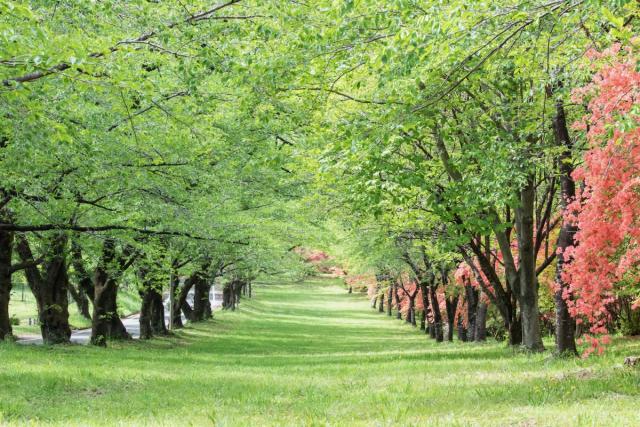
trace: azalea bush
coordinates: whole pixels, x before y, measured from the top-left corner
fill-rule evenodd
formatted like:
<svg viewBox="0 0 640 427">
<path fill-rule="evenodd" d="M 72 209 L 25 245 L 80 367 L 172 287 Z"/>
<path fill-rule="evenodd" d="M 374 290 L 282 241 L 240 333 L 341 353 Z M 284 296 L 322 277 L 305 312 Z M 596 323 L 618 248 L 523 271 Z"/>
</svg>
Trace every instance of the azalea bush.
<svg viewBox="0 0 640 427">
<path fill-rule="evenodd" d="M 570 263 L 564 272 L 564 278 L 570 285 L 564 292 L 571 313 L 579 324 L 586 324 L 590 333 L 584 336 L 590 345 L 586 352 L 603 351 L 602 344 L 609 342 L 608 327 L 612 320 L 612 308 L 620 297 L 629 299 L 631 311 L 640 309 L 640 218 L 640 76 L 637 49 L 632 46 L 623 47 L 618 43 L 601 52 L 593 50 L 587 54 L 596 73 L 588 85 L 574 92 L 573 102 L 587 104 L 589 113 L 573 126 L 585 133 L 588 145 L 583 164 L 576 168 L 573 178 L 580 183 L 576 199 L 569 204 L 564 217 L 575 223 L 579 229 L 575 236 L 576 245 L 567 249 L 563 255 Z"/>
</svg>

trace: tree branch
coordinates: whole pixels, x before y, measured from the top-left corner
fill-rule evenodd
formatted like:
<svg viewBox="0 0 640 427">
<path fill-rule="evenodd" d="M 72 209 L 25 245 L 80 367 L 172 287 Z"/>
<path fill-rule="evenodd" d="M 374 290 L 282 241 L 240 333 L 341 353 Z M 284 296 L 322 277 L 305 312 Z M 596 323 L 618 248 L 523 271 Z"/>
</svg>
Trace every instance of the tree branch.
<svg viewBox="0 0 640 427">
<path fill-rule="evenodd" d="M 71 68 L 72 64 L 65 62 L 61 62 L 49 68 L 25 74 L 25 75 L 7 78 L 2 81 L 2 86 L 9 87 L 14 83 L 25 83 L 34 81 L 44 77 L 64 71 Z M 171 29 L 183 24 L 191 24 L 210 19 L 225 19 L 222 17 L 214 17 L 213 15 L 220 10 L 240 2 L 242 0 L 230 0 L 230 1 L 216 5 L 208 10 L 192 15 L 185 19 L 167 24 L 163 29 Z M 145 42 L 158 34 L 160 30 L 152 30 L 134 39 L 123 40 L 110 47 L 107 52 L 95 52 L 88 55 L 89 58 L 102 58 L 106 56 L 106 53 L 112 53 L 118 51 L 122 45 Z"/>
</svg>

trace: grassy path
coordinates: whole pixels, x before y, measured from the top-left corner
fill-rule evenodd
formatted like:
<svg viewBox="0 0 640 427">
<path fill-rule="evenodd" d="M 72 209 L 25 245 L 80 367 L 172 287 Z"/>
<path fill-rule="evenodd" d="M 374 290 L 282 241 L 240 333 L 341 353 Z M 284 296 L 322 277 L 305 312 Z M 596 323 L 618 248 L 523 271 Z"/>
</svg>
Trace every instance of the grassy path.
<svg viewBox="0 0 640 427">
<path fill-rule="evenodd" d="M 514 355 L 501 344 L 473 345 L 432 343 L 409 326 L 371 311 L 362 296 L 348 295 L 335 281 L 316 279 L 303 284 L 256 286 L 257 299 L 242 303 L 240 312 L 216 314 L 216 320 L 180 332 L 177 338 L 113 345 L 106 350 L 76 346 L 55 348 L 0 345 L 0 424 L 111 425 L 283 425 L 445 425 L 595 425 L 640 426 L 640 372 L 619 367 L 623 354 L 640 354 L 640 340 L 621 342 L 605 357 L 586 361 L 556 361 L 545 355 Z"/>
</svg>

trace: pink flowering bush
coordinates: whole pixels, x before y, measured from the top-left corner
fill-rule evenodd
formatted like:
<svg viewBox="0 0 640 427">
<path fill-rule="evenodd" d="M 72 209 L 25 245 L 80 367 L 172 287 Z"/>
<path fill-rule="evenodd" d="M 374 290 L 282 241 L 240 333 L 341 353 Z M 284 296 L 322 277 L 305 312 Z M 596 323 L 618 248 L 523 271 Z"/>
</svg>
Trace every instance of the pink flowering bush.
<svg viewBox="0 0 640 427">
<path fill-rule="evenodd" d="M 633 306 L 636 310 L 640 305 L 638 281 L 640 260 L 640 77 L 637 54 L 630 48 L 623 49 L 618 43 L 603 52 L 588 52 L 595 74 L 590 84 L 574 92 L 573 100 L 577 103 L 587 102 L 589 113 L 573 126 L 586 133 L 588 150 L 584 156 L 584 163 L 575 170 L 574 179 L 579 182 L 577 196 L 569 205 L 564 215 L 566 219 L 575 223 L 580 228 L 575 237 L 577 246 L 567 249 L 563 255 L 570 263 L 564 272 L 564 279 L 570 284 L 564 295 L 570 310 L 578 323 L 586 322 L 590 333 L 585 339 L 590 344 L 584 355 L 603 351 L 602 345 L 608 342 L 606 326 L 611 316 L 609 308 L 618 295 L 631 295 L 635 300 Z"/>
</svg>

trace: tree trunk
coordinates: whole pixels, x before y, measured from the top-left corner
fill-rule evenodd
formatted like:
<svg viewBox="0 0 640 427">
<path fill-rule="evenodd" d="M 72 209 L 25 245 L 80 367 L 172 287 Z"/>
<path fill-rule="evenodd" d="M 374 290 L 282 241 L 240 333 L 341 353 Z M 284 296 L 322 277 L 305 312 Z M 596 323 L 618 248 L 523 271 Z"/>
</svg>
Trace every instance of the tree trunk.
<svg viewBox="0 0 640 427">
<path fill-rule="evenodd" d="M 198 322 L 203 320 L 204 312 L 204 305 L 203 301 L 204 295 L 204 283 L 199 279 L 194 286 L 194 296 L 193 305 L 192 322 Z"/>
<path fill-rule="evenodd" d="M 249 298 L 252 298 L 252 284 L 253 283 L 249 282 L 248 287 L 249 287 L 249 291 L 248 294 Z"/>
<path fill-rule="evenodd" d="M 33 255 L 27 239 L 23 236 L 19 238 L 17 249 L 22 261 L 34 264 L 24 269 L 26 277 L 37 303 L 40 327 L 44 344 L 52 344 L 69 343 L 71 331 L 68 319 L 68 278 L 66 262 L 65 249 L 67 242 L 67 235 L 60 233 L 51 238 L 48 242 L 48 258 L 43 267 L 42 271 L 35 265 Z"/>
<path fill-rule="evenodd" d="M 574 237 L 579 228 L 567 221 L 563 221 L 557 240 L 557 248 L 560 253 L 557 258 L 556 273 L 555 279 L 557 287 L 554 297 L 556 321 L 556 353 L 561 354 L 577 354 L 575 338 L 575 320 L 571 317 L 563 294 L 568 291 L 568 284 L 561 278 L 565 266 L 564 253 L 567 248 L 575 245 Z M 572 159 L 573 144 L 568 131 L 564 108 L 562 100 L 558 100 L 556 104 L 556 114 L 553 121 L 553 125 L 556 144 L 564 149 L 557 160 L 560 173 L 560 187 L 561 191 L 560 206 L 561 210 L 565 210 L 569 201 L 573 200 L 576 195 L 575 183 L 572 177 L 574 169 Z"/>
<path fill-rule="evenodd" d="M 231 286 L 232 285 L 228 284 L 223 288 L 223 297 L 222 308 L 226 310 L 227 309 L 231 308 L 232 298 L 232 291 Z"/>
<path fill-rule="evenodd" d="M 12 328 L 9 313 L 9 305 L 12 286 L 12 272 L 11 268 L 13 243 L 13 233 L 0 231 L 0 341 L 7 339 L 12 337 Z"/>
<path fill-rule="evenodd" d="M 72 283 L 69 283 L 68 289 L 70 294 L 75 302 L 79 312 L 82 316 L 91 321 L 91 317 L 89 305 L 89 301 L 87 296 L 81 287 L 76 288 Z"/>
<path fill-rule="evenodd" d="M 453 338 L 455 326 L 454 327 L 455 316 L 458 304 L 458 296 L 454 296 L 456 297 L 446 299 L 446 303 L 447 319 L 448 326 L 447 337 L 448 341 L 453 341 Z"/>
<path fill-rule="evenodd" d="M 151 294 L 150 326 L 153 334 L 157 336 L 167 335 L 168 333 L 165 320 L 165 309 L 163 301 L 163 297 L 160 291 L 156 288 L 152 288 L 149 293 Z"/>
<path fill-rule="evenodd" d="M 425 333 L 427 333 L 431 339 L 436 339 L 437 334 L 436 333 L 436 328 L 434 320 L 433 307 L 431 303 L 430 292 L 430 286 L 425 285 L 423 291 L 423 304 L 425 304 L 426 310 L 427 319 L 427 323 Z"/>
<path fill-rule="evenodd" d="M 474 342 L 481 342 L 486 341 L 486 336 L 487 334 L 486 329 L 486 325 L 488 306 L 485 302 L 480 301 L 477 305 L 476 317 L 474 337 Z"/>
<path fill-rule="evenodd" d="M 508 333 L 509 339 L 509 346 L 515 346 L 522 344 L 522 326 L 521 321 L 519 316 L 514 316 L 514 317 L 509 325 Z"/>
<path fill-rule="evenodd" d="M 145 287 L 144 289 L 140 291 L 141 303 L 140 315 L 139 319 L 140 331 L 140 339 L 144 340 L 152 338 L 153 332 L 151 326 L 151 320 L 152 296 L 150 288 Z"/>
<path fill-rule="evenodd" d="M 130 339 L 131 337 L 124 326 L 117 311 L 117 296 L 118 286 L 114 276 L 117 273 L 109 270 L 116 259 L 115 240 L 108 238 L 103 242 L 103 253 L 99 264 L 96 268 L 94 280 L 94 296 L 92 324 L 91 344 L 96 345 L 105 346 L 108 339 Z"/>
<path fill-rule="evenodd" d="M 384 309 L 385 295 L 383 291 L 380 295 L 380 301 L 378 310 L 380 313 L 384 313 Z"/>
<path fill-rule="evenodd" d="M 460 316 L 458 317 L 457 326 L 457 332 L 458 340 L 463 342 L 467 342 L 468 341 L 467 332 L 467 328 L 464 327 L 464 323 L 462 317 Z"/>
<path fill-rule="evenodd" d="M 185 280 L 183 284 L 180 288 L 177 296 L 174 301 L 173 314 L 173 326 L 179 328 L 183 327 L 182 315 L 183 313 L 187 320 L 192 320 L 192 311 L 191 307 L 187 302 L 188 295 L 190 291 L 193 286 L 194 282 L 193 275 Z"/>
<path fill-rule="evenodd" d="M 430 286 L 429 288 L 430 292 L 432 313 L 434 321 L 434 326 L 435 338 L 437 342 L 442 342 L 444 339 L 443 333 L 442 316 L 440 311 L 438 299 L 437 300 L 436 286 Z"/>
<path fill-rule="evenodd" d="M 43 310 L 40 316 L 41 329 L 44 343 L 49 344 L 53 344 L 68 343 L 71 336 L 71 331 L 69 323 L 68 300 L 68 276 L 64 253 L 59 253 L 51 263 L 57 265 L 53 267 L 50 265 L 47 269 L 46 291 L 43 297 Z"/>
<path fill-rule="evenodd" d="M 405 322 L 410 324 L 415 325 L 414 315 L 414 311 L 415 299 L 409 295 L 408 294 L 409 304 L 406 317 Z"/>
<path fill-rule="evenodd" d="M 170 306 L 171 313 L 169 313 L 171 325 L 171 329 L 178 329 L 183 327 L 181 312 L 181 303 L 180 299 L 181 289 L 179 288 L 180 282 L 180 278 L 177 272 L 178 271 L 174 271 L 170 279 L 170 287 L 169 291 L 173 299 L 173 304 L 171 308 Z"/>
<path fill-rule="evenodd" d="M 467 303 L 467 317 L 468 321 L 467 328 L 467 339 L 470 341 L 475 341 L 476 324 L 476 320 L 477 308 L 479 296 L 479 292 L 473 288 L 471 284 L 465 284 L 465 296 Z"/>
<path fill-rule="evenodd" d="M 393 285 L 390 285 L 388 289 L 387 302 L 387 314 L 388 316 L 392 316 L 392 312 L 393 294 Z"/>
<path fill-rule="evenodd" d="M 240 294 L 240 289 L 243 283 L 239 282 L 235 282 L 232 288 L 232 292 L 233 296 L 232 301 L 232 310 L 235 311 L 237 307 L 238 308 L 241 297 Z"/>
<path fill-rule="evenodd" d="M 92 333 L 91 342 L 95 345 L 105 345 L 107 340 L 127 340 L 132 338 L 124 326 L 118 312 L 117 305 L 117 297 L 118 285 L 114 279 L 109 278 L 104 285 L 96 283 L 93 318 L 92 325 Z"/>
<path fill-rule="evenodd" d="M 192 322 L 194 321 L 194 317 L 193 310 L 189 303 L 188 303 L 186 299 L 182 302 L 180 308 L 186 319 Z"/>
<path fill-rule="evenodd" d="M 203 318 L 204 320 L 211 319 L 213 316 L 212 308 L 211 306 L 210 295 L 212 286 L 211 285 L 207 285 L 205 292 L 204 309 L 203 314 Z"/>
<path fill-rule="evenodd" d="M 520 193 L 520 205 L 517 209 L 517 226 L 519 265 L 519 297 L 522 327 L 522 337 L 523 345 L 528 351 L 539 352 L 544 350 L 541 336 L 538 301 L 538 287 L 536 273 L 536 259 L 534 245 L 534 211 L 535 189 L 533 176 L 529 176 L 526 184 Z"/>
<path fill-rule="evenodd" d="M 232 311 L 235 311 L 238 305 L 238 296 L 236 288 L 237 285 L 235 283 L 234 286 L 232 288 Z"/>
<path fill-rule="evenodd" d="M 421 330 L 425 330 L 425 334 L 430 334 L 431 323 L 429 319 L 429 311 L 430 307 L 429 300 L 428 286 L 424 283 L 420 283 L 420 291 L 423 307 L 423 316 L 424 328 L 421 327 Z"/>
<path fill-rule="evenodd" d="M 206 307 L 208 304 L 210 310 L 209 294 L 208 293 L 211 287 L 207 284 L 207 280 L 203 278 L 199 278 L 195 283 L 194 294 L 194 299 L 193 312 L 192 316 L 194 322 L 197 322 L 205 320 L 205 315 Z M 239 287 L 236 289 L 234 289 L 236 298 L 241 291 L 241 288 Z"/>
<path fill-rule="evenodd" d="M 400 300 L 398 286 L 397 284 L 394 284 L 394 294 L 396 309 L 397 310 L 396 317 L 398 320 L 402 320 Z"/>
</svg>

